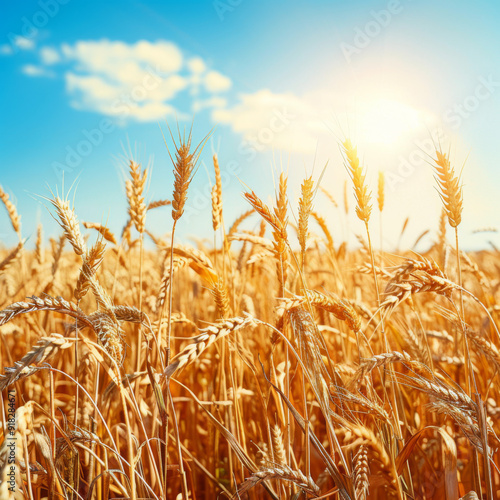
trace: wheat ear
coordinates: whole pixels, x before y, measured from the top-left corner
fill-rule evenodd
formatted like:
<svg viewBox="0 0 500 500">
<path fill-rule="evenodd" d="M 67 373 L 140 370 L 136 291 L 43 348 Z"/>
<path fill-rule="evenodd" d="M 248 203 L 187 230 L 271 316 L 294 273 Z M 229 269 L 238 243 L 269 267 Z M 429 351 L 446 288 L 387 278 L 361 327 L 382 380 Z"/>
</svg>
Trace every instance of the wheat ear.
<svg viewBox="0 0 500 500">
<path fill-rule="evenodd" d="M 92 325 L 82 310 L 75 304 L 65 300 L 61 297 L 54 298 L 49 296 L 42 298 L 32 296 L 30 298 L 31 302 L 17 302 L 12 304 L 0 312 L 0 326 L 11 320 L 18 315 L 38 311 L 53 311 L 68 315 L 81 321 L 88 326 L 92 327 Z"/>
<path fill-rule="evenodd" d="M 10 199 L 9 195 L 4 191 L 0 184 L 0 199 L 3 203 L 7 211 L 13 228 L 16 233 L 21 240 L 21 219 L 14 204 Z"/>
<path fill-rule="evenodd" d="M 294 483 L 298 487 L 305 492 L 309 493 L 315 497 L 319 496 L 320 492 L 319 488 L 310 477 L 308 478 L 299 470 L 294 470 L 285 465 L 278 465 L 280 466 L 269 467 L 261 469 L 253 473 L 251 477 L 245 480 L 238 488 L 238 494 L 232 498 L 239 498 L 240 495 L 250 490 L 263 481 L 274 479 L 277 479 Z"/>
<path fill-rule="evenodd" d="M 377 199 L 379 211 L 382 212 L 384 208 L 385 198 L 385 177 L 383 172 L 379 170 L 378 182 L 378 186 Z"/>
<path fill-rule="evenodd" d="M 15 362 L 14 367 L 9 367 L 5 368 L 5 375 L 0 376 L 0 391 L 11 385 L 17 381 L 32 374 L 37 371 L 34 367 L 39 366 L 47 361 L 62 350 L 66 349 L 73 344 L 74 339 L 65 337 L 55 333 L 46 337 L 42 337 L 20 361 Z"/>
<path fill-rule="evenodd" d="M 216 182 L 212 189 L 212 224 L 215 232 L 220 226 L 222 222 L 222 188 L 221 173 L 219 164 L 218 159 L 216 154 L 214 154 L 213 159 L 214 168 L 215 174 L 215 178 Z"/>
<path fill-rule="evenodd" d="M 343 144 L 344 153 L 346 157 L 346 167 L 353 183 L 355 196 L 357 204 L 356 209 L 356 213 L 359 219 L 366 223 L 369 221 L 371 213 L 372 207 L 370 203 L 371 194 L 369 193 L 365 178 L 366 176 L 360 164 L 356 149 L 348 138 Z"/>
<path fill-rule="evenodd" d="M 172 207 L 172 217 L 175 222 L 182 216 L 187 198 L 187 191 L 192 180 L 199 157 L 208 136 L 191 152 L 192 138 L 191 130 L 186 140 L 185 133 L 182 138 L 179 130 L 178 137 L 178 143 L 176 143 L 171 132 L 170 134 L 175 147 L 174 157 L 170 154 L 170 150 L 168 150 L 170 157 L 174 167 L 174 184 L 173 199 L 171 203 Z"/>
<path fill-rule="evenodd" d="M 86 250 L 86 246 L 80 231 L 78 219 L 73 208 L 71 208 L 68 200 L 63 200 L 57 196 L 49 200 L 55 208 L 59 219 L 59 223 L 63 230 L 66 238 L 72 246 L 75 253 L 80 256 L 84 254 Z"/>
<path fill-rule="evenodd" d="M 357 500 L 366 500 L 368 494 L 369 486 L 369 469 L 367 447 L 362 444 L 359 449 L 354 458 L 354 486 Z"/>
<path fill-rule="evenodd" d="M 309 301 L 311 305 L 321 308 L 333 314 L 338 320 L 345 321 L 350 330 L 356 333 L 360 331 L 361 327 L 361 321 L 359 316 L 349 302 L 339 298 L 333 293 L 326 294 L 313 290 L 307 290 L 305 296 L 292 299 L 282 299 L 277 309 L 278 314 L 282 315 L 286 311 L 301 307 Z"/>
<path fill-rule="evenodd" d="M 439 192 L 450 226 L 457 227 L 461 221 L 463 206 L 463 197 L 460 177 L 457 177 L 454 170 L 451 166 L 448 155 L 437 149 L 435 161 L 436 180 L 438 184 Z"/>
<path fill-rule="evenodd" d="M 255 211 L 254 209 L 250 209 L 245 212 L 236 219 L 231 226 L 227 234 L 229 236 L 235 233 L 238 229 L 242 222 L 252 215 Z"/>
<path fill-rule="evenodd" d="M 118 244 L 115 236 L 107 227 L 103 225 L 98 223 L 88 222 L 83 222 L 83 226 L 88 229 L 93 229 L 99 232 L 102 237 L 107 241 L 114 244 Z"/>
<path fill-rule="evenodd" d="M 83 257 L 83 264 L 78 278 L 76 287 L 74 291 L 74 296 L 77 301 L 81 300 L 87 293 L 90 287 L 90 282 L 94 277 L 103 259 L 105 250 L 105 244 L 99 239 L 91 248 L 90 250 L 86 251 Z"/>
<path fill-rule="evenodd" d="M 299 201 L 298 239 L 301 251 L 301 259 L 303 268 L 305 264 L 305 256 L 308 234 L 308 225 L 309 217 L 312 211 L 312 204 L 314 183 L 311 176 L 303 181 L 301 188 L 301 197 Z"/>
<path fill-rule="evenodd" d="M 145 229 L 145 222 L 147 209 L 144 200 L 143 192 L 148 173 L 146 168 L 143 172 L 141 166 L 132 160 L 130 160 L 129 168 L 131 179 L 126 181 L 126 191 L 129 204 L 129 215 L 137 231 L 142 234 Z"/>
<path fill-rule="evenodd" d="M 168 378 L 172 377 L 174 373 L 180 370 L 193 361 L 198 358 L 205 349 L 218 340 L 240 329 L 253 323 L 253 318 L 247 316 L 245 317 L 237 317 L 225 320 L 200 330 L 201 333 L 197 336 L 190 339 L 191 343 L 186 346 L 182 351 L 172 358 L 171 362 L 163 374 Z"/>
<path fill-rule="evenodd" d="M 22 240 L 0 263 L 0 275 L 4 272 L 18 260 L 22 254 L 24 247 L 24 243 Z"/>
</svg>

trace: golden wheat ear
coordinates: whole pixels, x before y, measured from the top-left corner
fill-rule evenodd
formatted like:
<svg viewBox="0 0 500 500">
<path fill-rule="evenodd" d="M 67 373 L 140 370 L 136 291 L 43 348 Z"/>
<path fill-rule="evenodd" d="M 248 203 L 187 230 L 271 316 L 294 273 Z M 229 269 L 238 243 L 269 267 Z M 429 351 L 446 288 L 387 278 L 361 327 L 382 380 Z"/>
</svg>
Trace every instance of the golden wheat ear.
<svg viewBox="0 0 500 500">
<path fill-rule="evenodd" d="M 360 165 L 356 147 L 354 147 L 349 139 L 347 139 L 342 143 L 343 150 L 346 160 L 346 167 L 353 183 L 355 197 L 357 202 L 356 213 L 359 219 L 366 223 L 369 221 L 372 209 L 371 202 L 371 194 L 368 189 L 366 182 L 366 175 L 363 169 Z"/>
<path fill-rule="evenodd" d="M 21 238 L 21 218 L 18 213 L 15 205 L 11 200 L 9 196 L 3 189 L 0 184 L 0 199 L 3 203 L 7 211 L 13 228 L 17 235 Z"/>
<path fill-rule="evenodd" d="M 385 177 L 384 173 L 381 171 L 379 172 L 378 181 L 378 186 L 377 199 L 378 207 L 380 212 L 383 212 L 385 201 Z"/>
<path fill-rule="evenodd" d="M 130 159 L 129 166 L 129 171 L 131 179 L 126 181 L 126 192 L 129 205 L 129 215 L 137 231 L 142 234 L 145 229 L 145 223 L 147 208 L 144 199 L 144 189 L 147 177 L 148 177 L 148 169 L 142 170 L 141 165 Z"/>
<path fill-rule="evenodd" d="M 174 185 L 173 198 L 171 202 L 172 208 L 172 217 L 175 222 L 184 214 L 184 209 L 187 198 L 187 192 L 196 170 L 201 153 L 212 132 L 208 133 L 192 151 L 192 126 L 186 139 L 185 131 L 182 137 L 178 127 L 178 138 L 176 141 L 169 126 L 168 128 L 174 147 L 174 151 L 172 155 L 164 137 L 164 141 L 171 160 L 174 167 Z"/>
<path fill-rule="evenodd" d="M 248 315 L 244 317 L 238 317 L 222 320 L 215 324 L 200 330 L 200 334 L 189 340 L 193 341 L 185 347 L 182 351 L 175 356 L 165 370 L 164 375 L 168 380 L 175 373 L 191 363 L 200 356 L 203 351 L 215 342 L 224 337 L 242 328 L 253 324 L 253 318 Z"/>
<path fill-rule="evenodd" d="M 19 243 L 0 263 L 0 276 L 4 272 L 10 267 L 17 261 L 19 260 L 23 252 L 25 240 Z"/>
<path fill-rule="evenodd" d="M 449 155 L 441 150 L 436 150 L 436 156 L 434 160 L 435 164 L 436 180 L 438 185 L 438 189 L 450 226 L 457 227 L 461 222 L 463 207 L 463 194 L 461 180 L 456 174 L 450 163 Z"/>
<path fill-rule="evenodd" d="M 216 182 L 212 189 L 212 223 L 214 231 L 218 229 L 222 223 L 222 186 L 221 173 L 219 164 L 218 159 L 216 154 L 214 154 L 213 159 L 215 175 Z"/>
<path fill-rule="evenodd" d="M 301 250 L 302 262 L 304 262 L 308 233 L 308 225 L 309 217 L 312 211 L 312 207 L 314 183 L 311 176 L 303 181 L 301 188 L 301 197 L 299 201 L 298 239 Z"/>
</svg>

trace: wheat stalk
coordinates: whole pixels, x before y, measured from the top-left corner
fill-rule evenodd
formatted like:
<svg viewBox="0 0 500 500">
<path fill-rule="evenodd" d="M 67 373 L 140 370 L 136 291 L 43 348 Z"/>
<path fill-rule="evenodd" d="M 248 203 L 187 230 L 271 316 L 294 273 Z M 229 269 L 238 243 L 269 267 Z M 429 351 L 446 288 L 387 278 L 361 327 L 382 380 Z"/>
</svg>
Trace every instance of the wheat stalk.
<svg viewBox="0 0 500 500">
<path fill-rule="evenodd" d="M 91 319 L 92 327 L 96 334 L 99 343 L 116 363 L 119 367 L 123 364 L 125 357 L 125 350 L 124 333 L 114 313 L 112 315 L 107 312 L 93 314 Z"/>
<path fill-rule="evenodd" d="M 55 355 L 73 345 L 74 339 L 63 337 L 62 335 L 54 333 L 49 336 L 43 337 L 32 348 L 20 361 L 15 362 L 14 367 L 9 367 L 5 368 L 5 375 L 0 376 L 0 391 L 11 385 L 19 380 L 32 374 L 37 371 L 36 367 L 41 365 L 46 362 Z"/>
<path fill-rule="evenodd" d="M 337 297 L 333 293 L 324 294 L 315 290 L 306 290 L 306 296 L 290 299 L 282 299 L 277 309 L 279 315 L 283 315 L 285 311 L 288 311 L 302 306 L 309 301 L 311 305 L 321 308 L 333 314 L 338 319 L 345 322 L 353 332 L 359 332 L 361 327 L 361 321 L 358 315 L 350 303 Z"/>
<path fill-rule="evenodd" d="M 253 319 L 249 316 L 244 317 L 237 317 L 224 320 L 200 330 L 200 334 L 190 339 L 191 343 L 188 344 L 182 351 L 172 358 L 171 362 L 164 373 L 166 378 L 170 378 L 177 372 L 198 358 L 204 350 L 218 340 L 246 326 L 253 324 Z"/>
<path fill-rule="evenodd" d="M 13 228 L 20 240 L 21 238 L 21 219 L 14 204 L 10 199 L 9 195 L 4 191 L 0 184 L 0 199 L 3 203 L 7 211 Z"/>
<path fill-rule="evenodd" d="M 99 232 L 102 237 L 107 241 L 114 244 L 118 244 L 115 236 L 107 227 L 102 225 L 102 224 L 90 222 L 83 222 L 83 226 L 88 229 L 94 229 Z"/>
<path fill-rule="evenodd" d="M 255 212 L 254 209 L 250 209 L 245 212 L 238 217 L 233 223 L 230 228 L 227 234 L 229 236 L 236 232 L 241 224 L 249 217 Z"/>
<path fill-rule="evenodd" d="M 274 479 L 278 479 L 294 483 L 298 487 L 305 492 L 309 493 L 315 497 L 319 496 L 320 492 L 319 488 L 310 477 L 308 478 L 299 470 L 294 470 L 285 465 L 280 465 L 278 466 L 270 467 L 261 469 L 253 473 L 252 476 L 239 486 L 237 495 L 232 498 L 236 498 L 240 495 L 250 490 L 263 481 Z"/>
<path fill-rule="evenodd" d="M 301 250 L 301 258 L 302 266 L 305 266 L 305 255 L 308 233 L 308 223 L 309 217 L 312 211 L 312 204 L 314 183 L 311 176 L 303 181 L 301 188 L 301 197 L 299 201 L 298 239 Z"/>
<path fill-rule="evenodd" d="M 325 195 L 333 205 L 336 209 L 338 207 L 338 203 L 337 202 L 333 196 L 327 189 L 320 185 L 319 188 Z"/>
<path fill-rule="evenodd" d="M 367 447 L 362 444 L 354 457 L 354 485 L 356 497 L 357 500 L 366 500 L 369 489 L 369 481 L 368 477 L 369 475 L 368 452 Z"/>
<path fill-rule="evenodd" d="M 126 181 L 126 191 L 129 204 L 129 215 L 137 231 L 142 234 L 145 229 L 145 222 L 147 209 L 144 200 L 143 192 L 148 173 L 147 169 L 142 171 L 141 166 L 132 160 L 129 163 L 129 168 L 131 179 Z"/>
<path fill-rule="evenodd" d="M 366 184 L 365 174 L 360 164 L 356 148 L 352 145 L 351 141 L 348 139 L 343 142 L 343 148 L 346 159 L 346 167 L 353 183 L 355 196 L 357 204 L 356 209 L 356 213 L 359 219 L 366 223 L 369 221 L 372 207 L 370 203 L 371 195 Z"/>
<path fill-rule="evenodd" d="M 173 198 L 171 202 L 172 208 L 172 217 L 175 222 L 184 214 L 184 209 L 187 198 L 187 191 L 192 180 L 199 157 L 208 136 L 203 141 L 199 143 L 193 151 L 191 150 L 192 142 L 192 130 L 186 139 L 185 133 L 181 138 L 180 130 L 178 133 L 178 143 L 176 143 L 171 132 L 170 133 L 175 148 L 174 156 L 168 151 L 174 167 L 174 185 Z"/>
<path fill-rule="evenodd" d="M 463 205 L 463 196 L 460 178 L 456 176 L 454 169 L 451 166 L 448 155 L 437 149 L 435 161 L 436 180 L 438 184 L 439 192 L 450 226 L 455 228 L 460 224 L 462 215 Z"/>
<path fill-rule="evenodd" d="M 385 177 L 383 172 L 379 170 L 378 183 L 378 188 L 377 197 L 378 207 L 380 212 L 383 212 L 385 200 Z"/>
<path fill-rule="evenodd" d="M 164 304 L 167 296 L 167 292 L 169 288 L 170 281 L 173 273 L 185 267 L 189 264 L 189 259 L 181 257 L 176 257 L 173 261 L 173 267 L 171 270 L 171 266 L 166 266 L 162 276 L 161 283 L 156 302 L 156 307 L 157 311 L 160 311 Z"/>
<path fill-rule="evenodd" d="M 214 154 L 213 159 L 214 168 L 215 172 L 215 176 L 216 182 L 212 189 L 212 222 L 214 231 L 216 231 L 220 226 L 222 222 L 222 187 L 221 174 L 218 159 L 216 154 Z"/>
<path fill-rule="evenodd" d="M 0 276 L 4 272 L 10 267 L 17 261 L 18 261 L 21 256 L 24 249 L 24 243 L 22 240 L 0 263 Z"/>
<path fill-rule="evenodd" d="M 229 241 L 239 241 L 252 243 L 252 244 L 261 246 L 269 250 L 273 250 L 273 243 L 269 239 L 258 236 L 254 234 L 246 233 L 233 233 L 227 237 Z"/>
<path fill-rule="evenodd" d="M 384 300 L 380 307 L 387 309 L 393 309 L 402 302 L 410 298 L 413 294 L 427 292 L 432 292 L 450 298 L 452 290 L 459 290 L 462 288 L 445 278 L 433 275 L 423 272 L 417 276 L 412 274 L 410 278 L 390 283 L 384 294 Z"/>
<path fill-rule="evenodd" d="M 358 387 L 362 380 L 375 369 L 379 368 L 391 363 L 400 362 L 412 364 L 416 362 L 406 353 L 401 353 L 397 351 L 393 351 L 391 352 L 383 353 L 369 358 L 363 359 L 348 385 L 348 387 L 351 391 Z"/>
<path fill-rule="evenodd" d="M 37 236 L 35 250 L 36 259 L 39 266 L 43 265 L 44 259 L 44 255 L 42 245 L 43 247 L 43 228 L 41 224 L 38 224 L 37 229 Z"/>
<path fill-rule="evenodd" d="M 49 200 L 55 208 L 59 219 L 59 223 L 63 230 L 66 238 L 72 246 L 75 253 L 80 256 L 84 254 L 86 250 L 86 246 L 80 231 L 78 219 L 75 214 L 74 209 L 70 207 L 70 204 L 68 200 L 63 200 L 57 196 Z"/>
<path fill-rule="evenodd" d="M 31 302 L 17 302 L 12 304 L 0 312 L 0 326 L 10 321 L 15 317 L 19 315 L 36 311 L 53 311 L 68 315 L 84 323 L 88 326 L 92 326 L 89 322 L 84 312 L 75 304 L 65 300 L 61 297 L 54 298 L 49 296 L 42 298 L 32 296 L 30 298 Z"/>
<path fill-rule="evenodd" d="M 272 428 L 272 438 L 274 459 L 278 466 L 287 465 L 287 460 L 285 448 L 283 439 L 283 435 L 278 425 L 274 425 Z"/>
<path fill-rule="evenodd" d="M 78 278 L 76 287 L 74 291 L 74 296 L 77 301 L 81 300 L 86 294 L 91 286 L 91 282 L 103 260 L 105 251 L 105 244 L 99 240 L 90 248 L 92 249 L 86 251 L 83 257 L 83 262 L 79 277 Z"/>
</svg>

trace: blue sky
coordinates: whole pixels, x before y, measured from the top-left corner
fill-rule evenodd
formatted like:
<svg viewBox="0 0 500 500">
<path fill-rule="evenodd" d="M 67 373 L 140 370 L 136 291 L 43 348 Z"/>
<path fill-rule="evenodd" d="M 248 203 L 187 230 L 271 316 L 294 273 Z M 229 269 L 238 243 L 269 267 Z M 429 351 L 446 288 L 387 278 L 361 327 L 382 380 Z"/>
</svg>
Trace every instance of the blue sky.
<svg viewBox="0 0 500 500">
<path fill-rule="evenodd" d="M 240 196 L 245 183 L 267 200 L 273 192 L 273 178 L 281 167 L 289 170 L 291 207 L 296 207 L 301 179 L 313 171 L 316 179 L 328 160 L 322 183 L 340 201 L 346 176 L 337 142 L 348 134 L 357 145 L 374 192 L 379 169 L 385 171 L 388 183 L 384 220 L 387 249 L 395 244 L 405 217 L 411 217 L 405 242 L 409 246 L 424 229 L 436 230 L 440 207 L 428 160 L 430 135 L 450 149 L 457 170 L 464 164 L 465 209 L 461 231 L 465 247 L 483 248 L 489 239 L 500 245 L 497 234 L 472 234 L 473 229 L 498 225 L 496 196 L 500 185 L 499 152 L 496 143 L 500 127 L 500 61 L 498 57 L 500 9 L 498 2 L 393 0 L 387 1 L 321 2 L 225 0 L 199 2 L 42 0 L 4 3 L 0 24 L 0 63 L 4 77 L 0 101 L 0 145 L 2 152 L 0 184 L 16 200 L 23 224 L 23 234 L 33 242 L 37 222 L 42 221 L 47 235 L 55 235 L 58 228 L 37 196 L 62 187 L 62 169 L 66 187 L 76 182 L 75 206 L 80 220 L 105 221 L 118 233 L 127 218 L 122 174 L 131 150 L 145 164 L 152 160 L 153 168 L 147 196 L 149 200 L 171 197 L 172 168 L 160 129 L 176 123 L 189 128 L 194 114 L 195 142 L 215 127 L 190 190 L 189 210 L 179 226 L 179 235 L 211 238 L 209 191 L 213 177 L 211 154 L 217 151 L 224 176 L 224 205 L 227 225 L 248 207 Z M 334 208 L 319 194 L 315 205 L 327 218 L 339 242 L 347 224 L 341 211 Z M 172 224 L 168 209 L 150 216 L 148 226 L 156 234 L 168 233 Z M 16 242 L 3 209 L 0 213 L 0 238 L 6 245 Z M 360 234 L 363 228 L 351 213 L 350 230 Z M 432 240 L 430 233 L 422 248 Z"/>
</svg>

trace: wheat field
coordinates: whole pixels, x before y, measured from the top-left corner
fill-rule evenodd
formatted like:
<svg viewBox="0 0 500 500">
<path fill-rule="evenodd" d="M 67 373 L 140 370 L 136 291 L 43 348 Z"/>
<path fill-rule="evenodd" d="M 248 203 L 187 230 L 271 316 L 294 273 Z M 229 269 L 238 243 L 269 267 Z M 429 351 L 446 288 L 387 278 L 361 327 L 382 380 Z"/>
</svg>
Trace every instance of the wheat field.
<svg viewBox="0 0 500 500">
<path fill-rule="evenodd" d="M 204 150 L 180 133 L 169 145 L 173 167 L 173 187 L 165 186 L 165 198 L 145 203 L 149 171 L 130 158 L 127 176 L 128 222 L 120 235 L 93 221 L 79 221 L 67 192 L 43 199 L 62 230 L 44 246 L 43 227 L 39 227 L 34 250 L 26 248 L 19 213 L 2 186 L 0 195 L 20 244 L 0 251 L 0 339 L 2 406 L 2 432 L 0 452 L 0 498 L 53 499 L 200 499 L 233 498 L 312 499 L 497 499 L 500 491 L 498 440 L 500 410 L 499 255 L 495 250 L 467 253 L 459 247 L 462 212 L 468 210 L 460 178 L 446 153 L 438 147 L 432 162 L 443 209 L 428 227 L 435 243 L 424 252 L 381 250 L 378 243 L 384 215 L 384 175 L 380 173 L 378 186 L 369 186 L 355 146 L 347 139 L 341 144 L 346 168 L 345 200 L 335 200 L 317 176 L 303 179 L 298 204 L 290 199 L 287 173 L 278 172 L 275 200 L 270 205 L 249 188 L 244 194 L 239 218 L 225 214 L 219 162 L 213 157 L 212 220 L 214 244 L 190 246 L 175 236 L 189 199 L 189 186 Z M 330 224 L 333 211 L 362 221 L 358 249 L 351 249 Z M 148 224 L 148 212 L 161 210 L 172 226 L 170 235 L 159 235 Z M 320 196 L 330 201 L 330 213 L 318 213 L 314 207 Z"/>
</svg>

